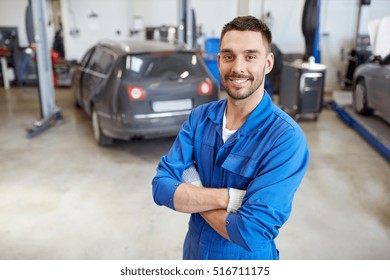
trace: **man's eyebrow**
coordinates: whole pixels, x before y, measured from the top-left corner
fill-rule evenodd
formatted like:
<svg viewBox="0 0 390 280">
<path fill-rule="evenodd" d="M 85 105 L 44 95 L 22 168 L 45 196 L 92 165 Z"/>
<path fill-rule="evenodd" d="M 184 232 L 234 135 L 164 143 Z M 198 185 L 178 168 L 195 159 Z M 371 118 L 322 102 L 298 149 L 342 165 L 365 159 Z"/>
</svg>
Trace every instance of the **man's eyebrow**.
<svg viewBox="0 0 390 280">
<path fill-rule="evenodd" d="M 245 50 L 245 53 L 260 53 L 260 51 L 256 49 L 249 49 Z M 221 49 L 220 53 L 233 53 L 233 50 L 229 49 Z"/>
<path fill-rule="evenodd" d="M 256 49 L 248 49 L 244 51 L 247 53 L 260 53 L 260 51 Z"/>
<path fill-rule="evenodd" d="M 234 52 L 230 49 L 221 49 L 220 53 L 231 53 Z"/>
</svg>

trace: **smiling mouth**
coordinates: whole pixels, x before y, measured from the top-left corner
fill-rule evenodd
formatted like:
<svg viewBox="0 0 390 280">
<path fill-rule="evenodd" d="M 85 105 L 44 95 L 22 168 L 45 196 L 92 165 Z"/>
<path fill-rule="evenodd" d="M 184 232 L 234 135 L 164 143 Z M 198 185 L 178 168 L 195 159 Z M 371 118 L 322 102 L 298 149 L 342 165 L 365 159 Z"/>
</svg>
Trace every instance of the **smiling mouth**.
<svg viewBox="0 0 390 280">
<path fill-rule="evenodd" d="M 247 79 L 229 79 L 235 83 L 241 84 L 246 82 L 247 81 L 249 80 Z"/>
<path fill-rule="evenodd" d="M 251 78 L 245 77 L 229 77 L 228 80 L 230 81 L 231 85 L 237 88 L 237 89 L 240 88 L 244 87 L 250 79 Z"/>
<path fill-rule="evenodd" d="M 239 75 L 235 74 L 237 75 L 232 75 L 226 76 L 227 80 L 228 80 L 238 85 L 243 84 L 248 81 L 252 79 L 251 78 L 250 76 L 243 75 Z"/>
</svg>

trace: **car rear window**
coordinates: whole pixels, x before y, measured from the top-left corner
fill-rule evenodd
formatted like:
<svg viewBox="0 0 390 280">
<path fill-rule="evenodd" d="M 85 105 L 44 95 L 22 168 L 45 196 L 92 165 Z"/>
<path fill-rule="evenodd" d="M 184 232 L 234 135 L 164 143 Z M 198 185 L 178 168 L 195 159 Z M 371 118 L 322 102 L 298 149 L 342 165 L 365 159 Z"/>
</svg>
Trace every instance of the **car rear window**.
<svg viewBox="0 0 390 280">
<path fill-rule="evenodd" d="M 196 77 L 205 77 L 207 74 L 202 63 L 197 55 L 193 53 L 153 53 L 151 54 L 130 55 L 124 58 L 126 60 L 124 64 L 125 65 L 125 69 L 123 77 L 126 79 L 137 80 L 146 80 L 151 79 L 156 80 L 167 80 L 190 79 Z"/>
</svg>

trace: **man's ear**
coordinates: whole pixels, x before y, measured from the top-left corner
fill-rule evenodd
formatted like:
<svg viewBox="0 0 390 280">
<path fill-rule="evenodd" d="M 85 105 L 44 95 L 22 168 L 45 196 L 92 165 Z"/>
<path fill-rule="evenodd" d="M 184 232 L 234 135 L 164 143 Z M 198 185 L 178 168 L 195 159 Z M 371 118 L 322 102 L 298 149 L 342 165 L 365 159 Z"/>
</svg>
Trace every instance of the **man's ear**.
<svg viewBox="0 0 390 280">
<path fill-rule="evenodd" d="M 266 74 L 270 73 L 273 67 L 274 63 L 274 55 L 271 51 L 270 53 L 268 53 L 266 57 L 265 74 Z"/>
</svg>

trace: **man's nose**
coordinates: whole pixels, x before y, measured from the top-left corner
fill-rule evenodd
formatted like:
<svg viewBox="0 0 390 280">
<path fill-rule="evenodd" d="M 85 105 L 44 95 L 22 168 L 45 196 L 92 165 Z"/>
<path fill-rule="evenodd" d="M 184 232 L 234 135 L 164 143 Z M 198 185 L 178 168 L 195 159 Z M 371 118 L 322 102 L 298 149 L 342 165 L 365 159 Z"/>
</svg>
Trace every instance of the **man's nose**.
<svg viewBox="0 0 390 280">
<path fill-rule="evenodd" d="M 244 58 L 240 57 L 236 57 L 236 58 L 233 63 L 232 66 L 232 71 L 237 73 L 241 73 L 245 72 L 245 62 Z"/>
</svg>

